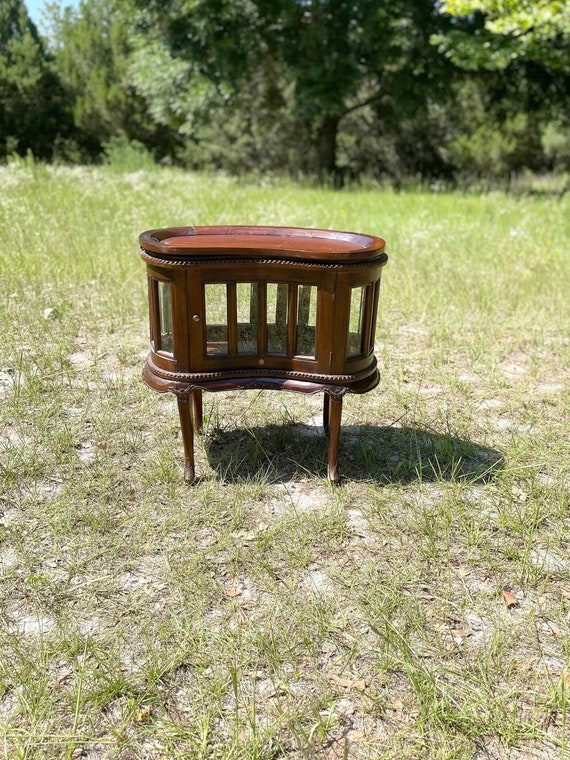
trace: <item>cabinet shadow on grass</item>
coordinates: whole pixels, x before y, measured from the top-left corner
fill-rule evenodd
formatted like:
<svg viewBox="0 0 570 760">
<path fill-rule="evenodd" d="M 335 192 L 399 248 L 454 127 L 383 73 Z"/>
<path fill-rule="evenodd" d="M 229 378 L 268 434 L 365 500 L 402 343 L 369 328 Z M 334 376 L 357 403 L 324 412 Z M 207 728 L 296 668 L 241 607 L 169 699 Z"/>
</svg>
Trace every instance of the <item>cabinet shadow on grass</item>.
<svg viewBox="0 0 570 760">
<path fill-rule="evenodd" d="M 341 481 L 359 480 L 376 482 L 381 485 L 443 480 L 478 483 L 489 482 L 503 466 L 504 460 L 500 452 L 469 440 L 412 427 L 376 426 L 371 425 L 351 426 L 341 427 L 339 465 Z M 321 427 L 290 423 L 226 431 L 217 430 L 206 436 L 204 443 L 209 463 L 223 481 L 230 482 L 258 481 L 285 482 L 306 476 L 326 477 L 328 441 Z"/>
</svg>

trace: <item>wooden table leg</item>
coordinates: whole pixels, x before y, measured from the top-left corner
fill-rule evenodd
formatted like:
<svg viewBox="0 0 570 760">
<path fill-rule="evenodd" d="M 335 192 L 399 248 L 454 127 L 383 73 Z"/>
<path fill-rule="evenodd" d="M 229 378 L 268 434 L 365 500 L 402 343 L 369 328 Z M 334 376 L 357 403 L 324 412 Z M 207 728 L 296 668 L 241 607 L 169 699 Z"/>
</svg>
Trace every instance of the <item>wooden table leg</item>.
<svg viewBox="0 0 570 760">
<path fill-rule="evenodd" d="M 184 479 L 189 485 L 195 480 L 194 457 L 194 451 L 192 410 L 192 406 L 188 395 L 177 397 L 177 401 L 181 427 L 184 449 L 185 458 Z"/>
<path fill-rule="evenodd" d="M 197 433 L 201 433 L 203 426 L 203 392 L 201 388 L 195 388 L 192 393 L 193 410 L 194 418 L 194 427 Z"/>
<path fill-rule="evenodd" d="M 328 468 L 328 476 L 330 480 L 334 485 L 338 485 L 340 481 L 338 469 L 339 440 L 342 414 L 342 404 L 343 400 L 342 396 L 330 396 L 326 394 L 329 398 L 329 425 Z"/>
</svg>

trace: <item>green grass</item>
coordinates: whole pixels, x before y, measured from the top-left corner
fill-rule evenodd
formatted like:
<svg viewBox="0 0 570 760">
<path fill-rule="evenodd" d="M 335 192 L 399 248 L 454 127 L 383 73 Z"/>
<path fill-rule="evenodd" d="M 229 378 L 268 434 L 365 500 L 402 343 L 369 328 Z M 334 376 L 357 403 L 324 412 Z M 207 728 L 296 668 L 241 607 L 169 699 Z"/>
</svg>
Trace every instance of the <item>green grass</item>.
<svg viewBox="0 0 570 760">
<path fill-rule="evenodd" d="M 107 169 L 50 169 L 29 164 L 0 169 L 0 736 L 5 758 L 357 758 L 570 758 L 567 713 L 570 672 L 569 448 L 570 199 L 366 190 L 336 192 L 278 184 L 256 185 L 164 169 L 123 174 Z M 312 423 L 322 398 L 259 392 L 205 395 L 206 430 L 197 447 L 198 483 L 189 489 L 182 480 L 182 449 L 175 400 L 147 389 L 139 379 L 148 343 L 145 269 L 138 257 L 137 233 L 153 227 L 221 223 L 306 225 L 369 232 L 387 238 L 390 261 L 384 272 L 377 339 L 382 384 L 370 394 L 346 398 L 340 456 L 343 485 L 335 490 L 326 481 L 326 443 Z M 507 607 L 503 591 L 513 594 L 517 603 Z"/>
</svg>

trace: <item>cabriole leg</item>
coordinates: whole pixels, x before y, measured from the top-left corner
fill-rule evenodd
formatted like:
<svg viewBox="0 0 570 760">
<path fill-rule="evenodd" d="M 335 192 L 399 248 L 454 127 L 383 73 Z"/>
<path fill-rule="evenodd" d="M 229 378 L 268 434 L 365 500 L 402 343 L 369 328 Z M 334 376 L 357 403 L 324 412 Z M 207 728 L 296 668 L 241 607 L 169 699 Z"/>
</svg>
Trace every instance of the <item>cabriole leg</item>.
<svg viewBox="0 0 570 760">
<path fill-rule="evenodd" d="M 189 485 L 195 480 L 194 458 L 194 451 L 192 409 L 192 405 L 188 396 L 178 396 L 177 401 L 179 414 L 183 441 L 185 458 L 184 479 Z"/>
</svg>

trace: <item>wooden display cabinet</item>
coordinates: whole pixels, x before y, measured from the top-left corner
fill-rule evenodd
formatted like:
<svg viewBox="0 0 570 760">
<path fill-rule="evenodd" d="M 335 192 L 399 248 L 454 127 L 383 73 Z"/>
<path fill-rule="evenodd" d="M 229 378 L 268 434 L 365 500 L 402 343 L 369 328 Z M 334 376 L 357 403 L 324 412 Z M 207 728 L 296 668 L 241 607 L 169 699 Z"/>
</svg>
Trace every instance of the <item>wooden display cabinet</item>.
<svg viewBox="0 0 570 760">
<path fill-rule="evenodd" d="M 269 389 L 324 394 L 323 427 L 329 438 L 328 475 L 332 483 L 339 483 L 338 452 L 343 397 L 347 392 L 364 393 L 378 385 L 379 374 L 373 348 L 382 268 L 387 261 L 383 239 L 356 233 L 285 227 L 221 226 L 157 229 L 140 234 L 141 257 L 147 264 L 151 346 L 142 377 L 156 391 L 174 393 L 177 397 L 185 454 L 185 480 L 194 481 L 194 431 L 202 427 L 202 391 Z"/>
</svg>

